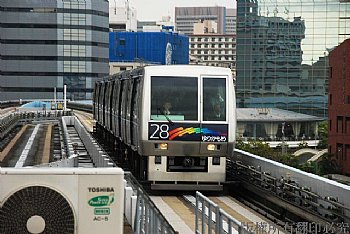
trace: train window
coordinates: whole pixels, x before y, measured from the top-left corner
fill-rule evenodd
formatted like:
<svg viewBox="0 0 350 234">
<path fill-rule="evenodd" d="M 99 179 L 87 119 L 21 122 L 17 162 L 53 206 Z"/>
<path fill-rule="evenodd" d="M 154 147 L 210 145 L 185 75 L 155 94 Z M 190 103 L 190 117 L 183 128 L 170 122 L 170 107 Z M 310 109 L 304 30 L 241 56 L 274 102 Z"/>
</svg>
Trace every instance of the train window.
<svg viewBox="0 0 350 234">
<path fill-rule="evenodd" d="M 226 78 L 204 78 L 203 81 L 203 120 L 208 121 L 226 121 Z"/>
<path fill-rule="evenodd" d="M 198 120 L 198 77 L 163 77 L 151 77 L 151 120 L 170 120 L 179 121 L 183 120 L 188 121 L 194 121 Z"/>
</svg>

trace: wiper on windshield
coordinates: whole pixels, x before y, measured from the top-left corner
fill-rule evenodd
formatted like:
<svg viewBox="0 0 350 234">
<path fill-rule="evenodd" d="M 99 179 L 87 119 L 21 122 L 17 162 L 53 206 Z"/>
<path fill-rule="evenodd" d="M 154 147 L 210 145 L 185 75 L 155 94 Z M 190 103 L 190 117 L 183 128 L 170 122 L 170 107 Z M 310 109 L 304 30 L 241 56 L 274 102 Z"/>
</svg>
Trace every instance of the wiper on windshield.
<svg viewBox="0 0 350 234">
<path fill-rule="evenodd" d="M 173 121 L 172 121 L 164 111 L 162 112 L 158 106 L 157 111 L 157 115 L 158 117 L 158 113 L 161 113 L 171 125 L 174 125 Z"/>
</svg>

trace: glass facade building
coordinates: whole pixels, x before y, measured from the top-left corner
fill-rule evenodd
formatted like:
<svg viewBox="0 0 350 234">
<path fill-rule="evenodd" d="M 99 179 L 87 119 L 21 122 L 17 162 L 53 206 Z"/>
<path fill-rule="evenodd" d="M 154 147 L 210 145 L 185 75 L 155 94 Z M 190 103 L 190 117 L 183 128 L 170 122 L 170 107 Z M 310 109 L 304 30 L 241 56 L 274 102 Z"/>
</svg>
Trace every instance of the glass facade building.
<svg viewBox="0 0 350 234">
<path fill-rule="evenodd" d="M 350 1 L 340 0 L 237 0 L 237 106 L 242 107 L 254 107 L 263 108 L 274 107 L 327 118 L 328 92 L 328 77 L 329 73 L 328 56 L 329 52 L 346 39 L 350 37 Z"/>
<path fill-rule="evenodd" d="M 29 1 L 17 0 L 1 0 L 0 6 L 0 100 L 31 99 L 53 99 L 55 87 L 58 91 L 58 98 L 62 98 L 63 85 L 66 84 L 68 93 L 67 97 L 71 99 L 91 99 L 93 88 L 93 83 L 98 79 L 108 75 L 109 71 L 108 58 L 109 45 L 108 40 L 109 27 L 108 12 L 108 1 L 104 0 L 33 0 Z"/>
</svg>

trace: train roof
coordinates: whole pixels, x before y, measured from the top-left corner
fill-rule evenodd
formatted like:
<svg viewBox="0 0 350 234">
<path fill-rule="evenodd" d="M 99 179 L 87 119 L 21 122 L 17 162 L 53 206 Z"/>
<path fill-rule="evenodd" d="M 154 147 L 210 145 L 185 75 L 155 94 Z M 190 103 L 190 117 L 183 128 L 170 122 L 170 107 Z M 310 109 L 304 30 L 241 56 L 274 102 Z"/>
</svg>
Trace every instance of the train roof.
<svg viewBox="0 0 350 234">
<path fill-rule="evenodd" d="M 127 79 L 131 77 L 137 77 L 144 73 L 157 73 L 162 72 L 165 76 L 170 75 L 175 76 L 173 75 L 188 76 L 197 76 L 198 74 L 211 75 L 216 76 L 214 75 L 232 74 L 231 69 L 222 67 L 209 66 L 201 65 L 148 65 L 150 66 L 141 67 L 130 70 L 120 72 L 109 76 L 104 78 L 101 82 L 105 81 L 119 79 Z"/>
<path fill-rule="evenodd" d="M 220 72 L 220 73 L 224 72 L 231 73 L 231 70 L 228 68 L 211 66 L 199 65 L 151 65 L 153 66 L 148 66 L 144 67 L 145 69 L 146 70 L 151 71 L 164 70 L 162 69 L 181 71 L 185 70 L 190 69 L 196 72 L 202 72 L 204 69 L 206 73 L 215 73 Z"/>
</svg>

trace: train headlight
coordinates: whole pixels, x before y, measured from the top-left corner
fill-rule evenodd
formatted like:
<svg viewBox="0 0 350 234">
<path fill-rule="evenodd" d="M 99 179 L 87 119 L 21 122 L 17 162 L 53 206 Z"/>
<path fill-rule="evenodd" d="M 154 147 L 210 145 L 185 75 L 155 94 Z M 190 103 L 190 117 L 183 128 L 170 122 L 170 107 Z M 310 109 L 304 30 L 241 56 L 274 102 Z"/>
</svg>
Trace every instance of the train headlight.
<svg viewBox="0 0 350 234">
<path fill-rule="evenodd" d="M 161 144 L 156 143 L 155 146 L 156 149 L 167 150 L 168 148 L 168 144 L 166 143 L 159 143 Z"/>
<path fill-rule="evenodd" d="M 160 149 L 163 150 L 167 150 L 168 148 L 168 144 L 166 143 L 161 143 L 159 146 Z"/>
<path fill-rule="evenodd" d="M 213 144 L 208 144 L 207 147 L 208 152 L 209 151 L 213 151 L 216 150 L 216 146 Z"/>
</svg>

